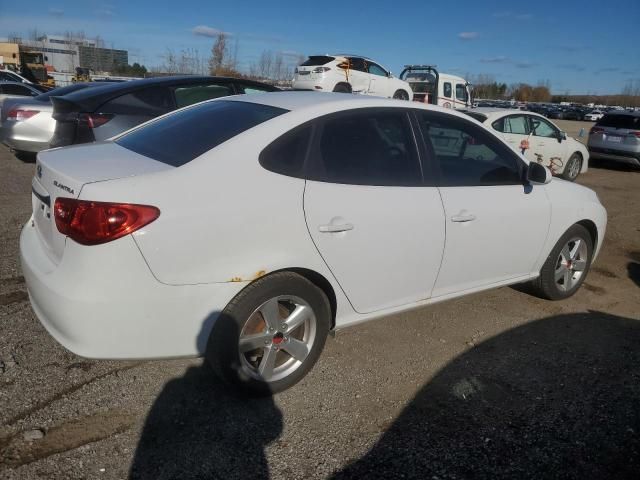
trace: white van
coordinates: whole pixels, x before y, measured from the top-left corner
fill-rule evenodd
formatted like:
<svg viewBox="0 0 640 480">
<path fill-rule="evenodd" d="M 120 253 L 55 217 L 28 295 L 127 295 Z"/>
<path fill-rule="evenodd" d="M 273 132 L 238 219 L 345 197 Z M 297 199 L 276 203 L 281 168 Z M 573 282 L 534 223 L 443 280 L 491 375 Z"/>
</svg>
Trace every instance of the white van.
<svg viewBox="0 0 640 480">
<path fill-rule="evenodd" d="M 419 102 L 433 104 L 447 108 L 458 109 L 467 109 L 472 107 L 472 99 L 471 84 L 461 77 L 449 74 L 439 73 L 434 65 L 406 65 L 400 75 L 400 79 L 408 82 L 413 91 L 413 100 Z"/>
</svg>

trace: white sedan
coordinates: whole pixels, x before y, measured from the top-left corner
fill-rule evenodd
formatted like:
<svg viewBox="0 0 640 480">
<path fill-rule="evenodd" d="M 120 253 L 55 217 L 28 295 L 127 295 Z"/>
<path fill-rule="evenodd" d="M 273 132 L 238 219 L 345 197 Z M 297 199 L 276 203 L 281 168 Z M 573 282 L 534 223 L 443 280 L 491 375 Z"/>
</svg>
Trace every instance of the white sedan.
<svg viewBox="0 0 640 480">
<path fill-rule="evenodd" d="M 599 110 L 594 110 L 584 115 L 584 120 L 587 121 L 597 121 L 601 119 L 604 115 L 604 112 L 603 112 Z"/>
<path fill-rule="evenodd" d="M 552 179 L 548 169 L 515 153 L 504 140 L 467 115 L 437 107 L 380 98 L 301 92 L 277 92 L 203 102 L 155 119 L 109 141 L 40 152 L 32 185 L 33 214 L 20 235 L 21 259 L 33 309 L 47 330 L 67 349 L 86 357 L 112 359 L 149 358 L 204 355 L 223 379 L 241 388 L 257 393 L 282 391 L 300 380 L 317 360 L 330 330 L 508 284 L 529 282 L 540 296 L 559 301 L 576 293 L 603 243 L 607 216 L 595 193 L 585 187 Z"/>
<path fill-rule="evenodd" d="M 573 182 L 580 173 L 588 171 L 589 152 L 585 145 L 578 141 L 569 137 L 557 126 L 541 115 L 529 111 L 482 108 L 477 108 L 465 112 L 502 136 L 515 150 L 522 152 L 529 161 L 540 163 L 550 168 L 553 174 Z"/>
</svg>

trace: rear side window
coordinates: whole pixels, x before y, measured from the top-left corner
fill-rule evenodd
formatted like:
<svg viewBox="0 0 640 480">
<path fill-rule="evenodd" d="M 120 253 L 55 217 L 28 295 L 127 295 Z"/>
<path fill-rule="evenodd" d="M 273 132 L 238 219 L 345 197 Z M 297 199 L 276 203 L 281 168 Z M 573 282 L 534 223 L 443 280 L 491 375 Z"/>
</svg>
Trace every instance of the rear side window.
<svg viewBox="0 0 640 480">
<path fill-rule="evenodd" d="M 176 103 L 176 107 L 180 108 L 207 100 L 233 95 L 234 93 L 231 84 L 209 84 L 207 85 L 189 85 L 175 88 L 174 92 Z"/>
<path fill-rule="evenodd" d="M 512 134 L 529 135 L 529 128 L 527 118 L 523 115 L 514 115 L 512 116 L 504 117 L 492 123 L 492 127 L 496 130 L 505 133 Z"/>
<path fill-rule="evenodd" d="M 321 66 L 326 64 L 334 60 L 336 58 L 329 56 L 310 56 L 307 60 L 300 65 L 301 66 Z"/>
<path fill-rule="evenodd" d="M 415 186 L 422 184 L 421 171 L 412 132 L 407 113 L 401 110 L 385 110 L 352 112 L 324 120 L 318 142 L 318 149 L 314 148 L 314 158 L 307 179 L 334 183 L 364 185 Z"/>
<path fill-rule="evenodd" d="M 295 177 L 302 178 L 303 174 L 304 161 L 308 150 L 312 127 L 308 125 L 293 130 L 284 135 L 276 140 L 264 149 L 260 155 L 259 162 L 264 168 L 273 172 Z"/>
<path fill-rule="evenodd" d="M 168 88 L 164 87 L 150 87 L 120 96 L 107 102 L 98 109 L 101 113 L 121 114 L 128 115 L 158 116 L 174 109 L 172 96 Z"/>
<path fill-rule="evenodd" d="M 177 167 L 185 164 L 209 150 L 237 135 L 257 125 L 286 112 L 287 110 L 265 105 L 236 101 L 222 101 L 203 103 L 167 116 L 135 130 L 117 139 L 116 143 L 132 151 L 169 165 Z"/>
<path fill-rule="evenodd" d="M 0 86 L 2 93 L 10 95 L 33 96 L 34 92 L 28 88 L 24 86 L 15 84 L 6 84 Z"/>
<path fill-rule="evenodd" d="M 596 125 L 600 126 L 607 127 L 622 129 L 640 130 L 640 116 L 629 115 L 619 114 L 605 114 L 601 119 L 597 121 Z"/>
</svg>

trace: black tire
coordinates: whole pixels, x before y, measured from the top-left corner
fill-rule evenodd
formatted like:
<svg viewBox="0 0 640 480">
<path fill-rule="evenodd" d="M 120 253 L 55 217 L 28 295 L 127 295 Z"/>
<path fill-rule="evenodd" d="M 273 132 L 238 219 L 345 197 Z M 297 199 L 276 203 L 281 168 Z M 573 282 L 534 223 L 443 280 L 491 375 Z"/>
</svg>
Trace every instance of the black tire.
<svg viewBox="0 0 640 480">
<path fill-rule="evenodd" d="M 407 92 L 403 90 L 399 89 L 394 93 L 393 98 L 396 99 L 400 100 L 404 100 L 408 101 L 409 100 L 409 96 Z"/>
<path fill-rule="evenodd" d="M 330 328 L 331 316 L 330 304 L 324 292 L 312 282 L 294 272 L 279 272 L 258 279 L 241 291 L 227 306 L 216 321 L 208 339 L 205 356 L 208 362 L 218 376 L 227 383 L 244 393 L 252 395 L 267 395 L 285 390 L 300 381 L 312 368 L 321 354 Z M 251 365 L 247 359 L 250 353 L 240 354 L 240 335 L 248 321 L 260 306 L 273 299 L 282 296 L 294 296 L 302 300 L 311 308 L 315 324 L 313 342 L 309 347 L 308 354 L 290 374 L 272 381 L 256 378 L 257 368 L 253 370 Z M 275 337 L 282 336 L 279 329 L 275 335 L 266 331 L 267 323 L 265 322 L 265 329 L 258 334 L 273 336 L 273 344 L 251 351 L 256 352 L 261 351 L 264 357 L 270 349 L 280 350 L 280 344 L 276 345 Z M 282 353 L 274 353 L 287 358 L 286 348 L 283 342 Z M 286 318 L 277 321 L 285 323 Z"/>
<path fill-rule="evenodd" d="M 352 89 L 350 85 L 347 83 L 339 83 L 334 87 L 333 92 L 340 93 L 352 93 Z"/>
<path fill-rule="evenodd" d="M 575 181 L 579 174 L 581 170 L 582 166 L 582 157 L 577 153 L 573 153 L 569 159 L 561 175 L 562 178 L 568 181 Z"/>
<path fill-rule="evenodd" d="M 561 300 L 569 297 L 575 294 L 585 280 L 589 271 L 593 254 L 593 241 L 590 234 L 584 226 L 575 224 L 560 238 L 547 258 L 540 272 L 540 276 L 530 284 L 535 294 L 543 298 L 551 300 Z M 556 281 L 556 275 L 557 269 L 561 260 L 561 253 L 564 247 L 574 239 L 579 239 L 583 241 L 586 247 L 586 256 L 584 268 L 579 277 L 569 289 L 562 289 Z"/>
</svg>

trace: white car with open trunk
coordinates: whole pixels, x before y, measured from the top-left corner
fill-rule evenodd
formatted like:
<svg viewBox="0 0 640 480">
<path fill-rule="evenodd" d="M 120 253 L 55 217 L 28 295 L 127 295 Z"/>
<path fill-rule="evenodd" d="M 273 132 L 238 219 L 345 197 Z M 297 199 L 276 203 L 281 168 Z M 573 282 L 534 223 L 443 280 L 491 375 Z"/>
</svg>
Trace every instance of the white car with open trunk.
<svg viewBox="0 0 640 480">
<path fill-rule="evenodd" d="M 281 391 L 299 381 L 317 361 L 330 330 L 500 286 L 529 281 L 537 294 L 550 299 L 568 298 L 580 287 L 604 240 L 607 216 L 595 193 L 582 186 L 552 179 L 548 169 L 517 154 L 500 136 L 464 114 L 436 107 L 372 97 L 302 92 L 282 92 L 223 98 L 196 104 L 150 121 L 109 141 L 39 152 L 32 187 L 33 212 L 19 238 L 22 266 L 33 309 L 47 330 L 68 349 L 87 358 L 126 359 L 205 355 L 218 374 L 233 385 L 258 393 Z"/>
</svg>

